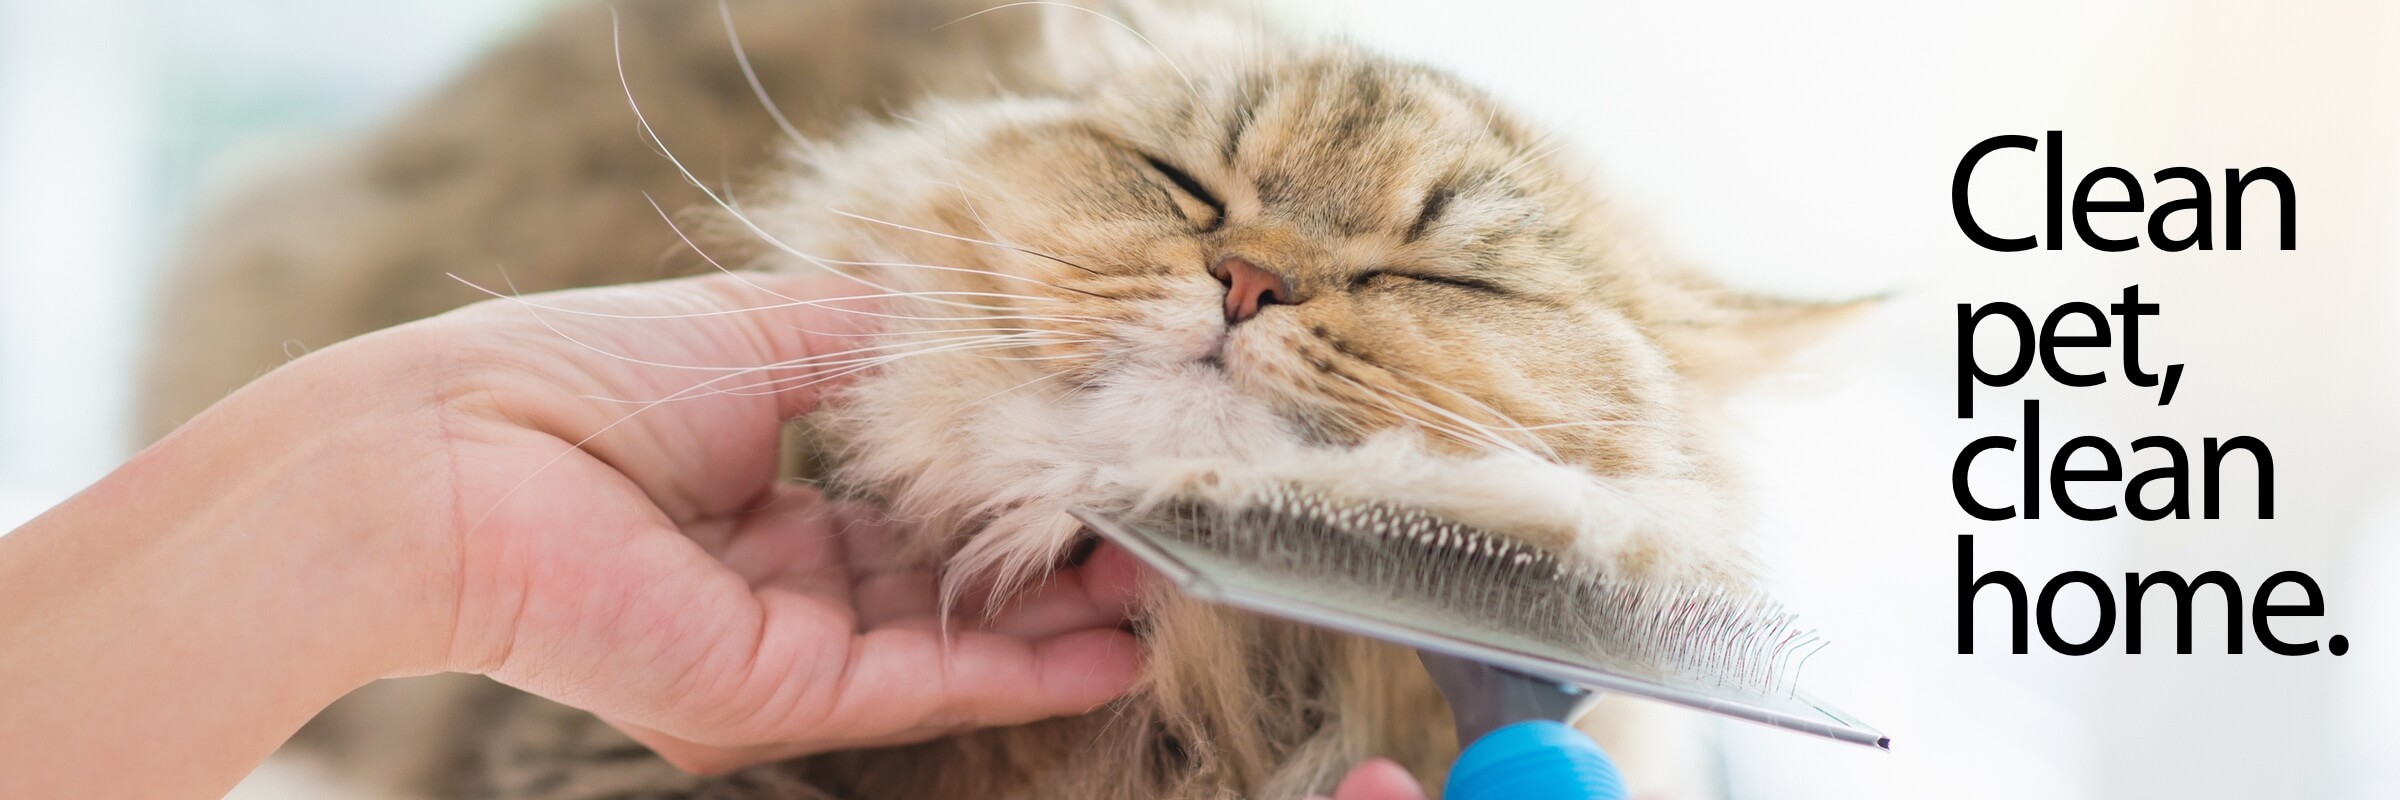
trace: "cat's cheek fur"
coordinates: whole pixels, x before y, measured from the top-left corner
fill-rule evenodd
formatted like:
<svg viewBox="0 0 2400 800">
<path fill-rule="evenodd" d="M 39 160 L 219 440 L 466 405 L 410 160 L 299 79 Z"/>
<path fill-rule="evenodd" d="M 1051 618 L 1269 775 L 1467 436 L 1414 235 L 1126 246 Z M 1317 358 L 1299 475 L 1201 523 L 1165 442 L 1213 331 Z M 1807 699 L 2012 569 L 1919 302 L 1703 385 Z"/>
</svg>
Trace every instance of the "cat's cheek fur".
<svg viewBox="0 0 2400 800">
<path fill-rule="evenodd" d="M 1222 289 L 1203 276 L 1163 299 L 1129 302 L 1127 320 L 1116 328 L 1106 357 L 1119 361 L 1164 367 L 1195 364 L 1221 355 L 1229 337 L 1218 303 Z M 1139 376 L 1114 377 L 1115 383 L 1138 382 Z"/>
<path fill-rule="evenodd" d="M 1226 458 L 1287 450 L 1300 433 L 1262 400 L 1232 388 L 1215 369 L 1197 361 L 1120 363 L 1086 386 L 1069 390 L 1042 379 L 1044 373 L 967 354 L 945 354 L 901 361 L 844 391 L 826 422 L 841 449 L 836 482 L 879 499 L 915 541 L 911 552 L 924 561 L 946 560 L 956 588 L 973 582 L 1005 590 L 1039 578 L 1067 552 L 1081 528 L 1065 511 L 1075 506 L 1124 507 L 1134 496 L 1128 465 L 1143 458 Z"/>
<path fill-rule="evenodd" d="M 1194 360 L 1120 361 L 1083 387 L 1057 387 L 1023 362 L 993 361 L 969 354 L 945 354 L 902 361 L 846 390 L 831 421 L 844 448 L 837 479 L 878 497 L 913 536 L 918 559 L 945 560 L 959 583 L 986 581 L 1002 590 L 1038 579 L 1070 549 L 1081 529 L 1065 512 L 1071 507 L 1140 508 L 1179 496 L 1233 504 L 1270 485 L 1299 484 L 1340 497 L 1402 501 L 1522 540 L 1637 581 L 1739 583 L 1750 575 L 1727 489 L 1714 481 L 1676 477 L 1610 476 L 1513 454 L 1463 456 L 1440 453 L 1411 431 L 1385 431 L 1354 446 L 1315 446 L 1270 402 L 1236 387 L 1216 368 Z"/>
</svg>

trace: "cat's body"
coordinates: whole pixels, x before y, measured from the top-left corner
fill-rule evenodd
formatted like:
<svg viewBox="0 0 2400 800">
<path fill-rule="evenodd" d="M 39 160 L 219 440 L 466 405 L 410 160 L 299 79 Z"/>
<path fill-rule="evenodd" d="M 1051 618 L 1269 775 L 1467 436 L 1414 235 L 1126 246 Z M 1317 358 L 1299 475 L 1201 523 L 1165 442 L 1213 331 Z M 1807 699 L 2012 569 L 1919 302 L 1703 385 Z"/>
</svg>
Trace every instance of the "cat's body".
<svg viewBox="0 0 2400 800">
<path fill-rule="evenodd" d="M 1286 39 L 1214 12 L 1140 7 L 1111 18 L 1069 9 L 1002 9 L 945 27 L 983 3 L 733 3 L 759 81 L 813 145 L 776 159 L 778 125 L 743 77 L 712 3 L 620 2 L 631 91 L 668 150 L 719 196 L 715 205 L 642 138 L 618 81 L 605 17 L 587 6 L 566 12 L 326 172 L 272 189 L 211 235 L 173 293 L 151 395 L 157 432 L 284 357 L 286 340 L 316 345 L 475 299 L 441 275 L 505 269 L 518 290 L 629 281 L 706 268 L 649 205 L 716 207 L 691 229 L 703 248 L 740 266 L 843 271 L 870 293 L 900 292 L 882 335 L 892 359 L 850 386 L 816 422 L 839 491 L 885 507 L 922 561 L 1005 586 L 1037 581 L 1078 543 L 1065 507 L 1133 508 L 1168 491 L 1206 494 L 1283 480 L 1422 505 L 1645 580 L 1731 583 L 1747 578 L 1730 498 L 1698 423 L 1716 390 L 1759 355 L 1752 342 L 1814 316 L 1727 292 L 1653 251 L 1507 111 L 1444 76 L 1337 44 Z M 1444 705 L 1407 651 L 1160 597 L 1141 616 L 1153 674 L 1140 694 L 1094 714 L 897 748 L 820 756 L 709 779 L 680 774 L 590 717 L 466 678 L 404 682 L 363 691 L 313 727 L 313 740 L 375 781 L 438 796 L 784 798 L 1293 798 L 1320 791 L 1358 759 L 1389 755 L 1432 781 L 1456 750 Z M 1690 718 L 1619 703 L 1587 722 L 1655 797 L 1706 797 L 1711 778 Z"/>
<path fill-rule="evenodd" d="M 657 279 L 711 269 L 660 220 L 659 207 L 677 213 L 707 202 L 639 132 L 627 101 L 628 84 L 677 156 L 704 180 L 747 183 L 789 142 L 757 97 L 729 43 L 716 2 L 637 1 L 573 4 L 496 51 L 445 90 L 388 121 L 356 147 L 290 168 L 237 198 L 203 223 L 158 305 L 161 318 L 143 389 L 144 436 L 153 439 L 254 377 L 304 351 L 486 297 L 443 275 L 452 272 L 492 286 L 503 273 L 522 292 Z M 896 3 L 733 0 L 728 5 L 759 81 L 803 136 L 827 136 L 862 118 L 887 117 L 920 96 L 977 97 L 1014 78 L 1039 33 L 1032 18 L 1001 15 L 977 25 L 939 26 L 988 5 L 978 0 L 910 0 Z M 619 42 L 612 40 L 611 6 L 621 15 L 623 84 L 618 80 Z"/>
</svg>

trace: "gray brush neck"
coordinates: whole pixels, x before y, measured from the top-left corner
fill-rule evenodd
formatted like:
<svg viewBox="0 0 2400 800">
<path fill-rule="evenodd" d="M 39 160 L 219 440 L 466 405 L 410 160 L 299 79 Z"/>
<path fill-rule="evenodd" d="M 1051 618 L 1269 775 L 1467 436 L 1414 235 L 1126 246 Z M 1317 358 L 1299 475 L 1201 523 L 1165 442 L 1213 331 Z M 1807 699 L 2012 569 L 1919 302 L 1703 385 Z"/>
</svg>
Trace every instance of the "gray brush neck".
<svg viewBox="0 0 2400 800">
<path fill-rule="evenodd" d="M 1526 675 L 1476 661 L 1419 649 L 1419 658 L 1450 705 L 1462 749 L 1493 730 L 1522 721 L 1543 720 L 1571 723 L 1597 700 L 1597 695 L 1581 687 Z"/>
</svg>

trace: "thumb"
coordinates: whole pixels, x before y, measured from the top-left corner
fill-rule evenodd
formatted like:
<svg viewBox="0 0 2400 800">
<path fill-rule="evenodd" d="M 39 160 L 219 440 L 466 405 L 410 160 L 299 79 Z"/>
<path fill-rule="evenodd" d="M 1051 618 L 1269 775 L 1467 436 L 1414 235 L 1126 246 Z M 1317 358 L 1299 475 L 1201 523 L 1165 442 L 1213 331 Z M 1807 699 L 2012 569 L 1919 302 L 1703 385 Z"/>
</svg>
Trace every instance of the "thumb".
<svg viewBox="0 0 2400 800">
<path fill-rule="evenodd" d="M 792 274 L 782 273 L 726 272 L 692 279 L 699 289 L 719 296 L 724 309 L 746 309 L 727 314 L 728 321 L 745 327 L 745 338 L 757 346 L 756 364 L 792 364 L 789 374 L 814 383 L 823 378 L 831 383 L 872 365 L 864 359 L 878 354 L 872 336 L 893 313 L 882 309 L 890 291 L 855 278 L 825 273 Z M 821 392 L 811 391 L 778 392 L 783 401 L 780 415 L 789 418 L 808 412 Z"/>
<path fill-rule="evenodd" d="M 818 740 L 825 749 L 920 740 L 972 728 L 1018 724 L 1091 711 L 1125 693 L 1138 682 L 1143 668 L 1140 648 L 1133 635 L 1114 629 L 1086 629 L 1038 639 L 1024 639 L 983 631 L 941 630 L 903 623 L 862 633 L 846 644 L 839 682 L 800 688 L 804 694 L 829 693 L 822 708 L 802 708 L 782 726 L 779 735 Z"/>
</svg>

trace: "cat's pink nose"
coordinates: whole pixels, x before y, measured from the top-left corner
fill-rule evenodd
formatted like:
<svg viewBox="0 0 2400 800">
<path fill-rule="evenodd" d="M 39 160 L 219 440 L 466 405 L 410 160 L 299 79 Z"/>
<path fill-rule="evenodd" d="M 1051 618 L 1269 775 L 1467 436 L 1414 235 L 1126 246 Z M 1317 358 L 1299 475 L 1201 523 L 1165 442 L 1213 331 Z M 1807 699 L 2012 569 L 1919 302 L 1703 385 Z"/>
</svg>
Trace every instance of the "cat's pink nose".
<svg viewBox="0 0 2400 800">
<path fill-rule="evenodd" d="M 1255 316 L 1267 305 L 1293 303 L 1293 295 L 1288 283 L 1281 277 L 1238 256 L 1225 258 L 1210 269 L 1211 274 L 1227 287 L 1224 304 L 1225 318 L 1229 326 L 1243 322 Z"/>
</svg>

